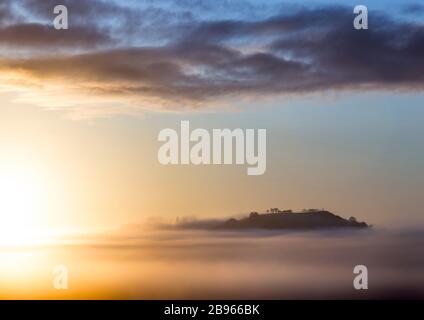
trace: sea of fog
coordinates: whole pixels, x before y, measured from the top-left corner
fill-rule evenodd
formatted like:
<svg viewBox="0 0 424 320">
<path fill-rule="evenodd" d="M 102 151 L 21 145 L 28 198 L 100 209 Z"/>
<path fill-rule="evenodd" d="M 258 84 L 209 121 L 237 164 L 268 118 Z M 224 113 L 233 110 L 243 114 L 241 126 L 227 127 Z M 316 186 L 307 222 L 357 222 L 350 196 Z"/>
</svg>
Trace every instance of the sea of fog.
<svg viewBox="0 0 424 320">
<path fill-rule="evenodd" d="M 117 232 L 66 236 L 53 243 L 40 246 L 0 249 L 0 298 L 75 298 L 92 299 L 96 298 L 127 299 L 306 299 L 424 298 L 424 231 L 390 231 L 368 230 L 303 232 L 237 231 L 239 232 L 169 230 L 144 230 L 140 228 L 128 228 Z M 368 290 L 355 290 L 353 286 L 353 270 L 356 265 L 365 265 L 368 269 Z M 53 289 L 54 269 L 57 265 L 67 266 L 69 287 L 66 291 Z"/>
</svg>

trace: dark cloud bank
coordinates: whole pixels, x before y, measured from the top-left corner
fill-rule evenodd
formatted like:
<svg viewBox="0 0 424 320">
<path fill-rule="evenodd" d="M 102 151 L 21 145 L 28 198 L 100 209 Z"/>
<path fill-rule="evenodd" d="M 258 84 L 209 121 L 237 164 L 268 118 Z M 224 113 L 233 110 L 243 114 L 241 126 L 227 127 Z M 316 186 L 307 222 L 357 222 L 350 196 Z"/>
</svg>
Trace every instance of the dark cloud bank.
<svg viewBox="0 0 424 320">
<path fill-rule="evenodd" d="M 47 20 L 55 1 L 40 1 L 20 0 L 21 10 L 27 15 L 17 14 L 9 1 L 2 2 L 0 13 L 3 22 L 0 27 L 1 46 L 10 50 L 25 51 L 24 55 L 7 54 L 0 57 L 0 71 L 17 71 L 38 81 L 56 81 L 78 83 L 78 92 L 131 98 L 135 102 L 150 98 L 160 104 L 167 104 L 201 106 L 222 97 L 235 96 L 250 96 L 257 97 L 286 94 L 301 94 L 329 90 L 394 90 L 422 90 L 424 82 L 424 26 L 375 12 L 370 12 L 369 30 L 355 30 L 352 23 L 354 16 L 351 7 L 336 6 L 311 9 L 304 8 L 259 19 L 217 20 L 206 20 L 183 11 L 175 13 L 150 6 L 143 10 L 136 10 L 104 1 L 90 1 L 90 6 L 81 1 L 64 1 L 72 12 L 70 30 L 56 31 Z M 43 22 L 31 22 L 28 16 Z"/>
</svg>

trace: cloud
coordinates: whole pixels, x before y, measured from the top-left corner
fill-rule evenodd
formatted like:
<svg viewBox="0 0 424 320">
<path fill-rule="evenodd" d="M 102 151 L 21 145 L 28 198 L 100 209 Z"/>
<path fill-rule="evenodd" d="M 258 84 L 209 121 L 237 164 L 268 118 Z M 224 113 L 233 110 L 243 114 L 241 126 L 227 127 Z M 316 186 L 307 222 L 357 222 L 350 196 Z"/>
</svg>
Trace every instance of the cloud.
<svg viewBox="0 0 424 320">
<path fill-rule="evenodd" d="M 12 16 L 11 3 L 6 1 L 7 2 L 4 2 L 0 3 L 0 23 L 3 23 L 10 19 L 11 19 Z"/>
<path fill-rule="evenodd" d="M 412 4 L 408 4 L 403 6 L 403 12 L 409 14 L 420 14 L 424 13 L 424 5 L 416 3 Z"/>
<path fill-rule="evenodd" d="M 254 20 L 248 15 L 242 18 L 225 20 L 205 20 L 200 16 L 173 14 L 163 8 L 149 7 L 144 11 L 96 0 L 89 6 L 83 1 L 68 3 L 76 19 L 89 22 L 72 26 L 69 33 L 55 30 L 44 24 L 26 22 L 0 27 L 0 40 L 3 45 L 45 50 L 23 58 L 6 56 L 0 57 L 0 72 L 13 75 L 14 79 L 24 78 L 44 91 L 57 88 L 72 95 L 110 99 L 115 103 L 142 109 L 162 109 L 203 108 L 218 104 L 230 97 L 260 98 L 294 94 L 305 94 L 329 90 L 411 90 L 422 89 L 424 82 L 424 25 L 392 19 L 380 13 L 371 13 L 369 30 L 354 30 L 352 23 L 354 17 L 351 8 L 338 6 L 310 9 L 304 8 Z M 32 0 L 21 0 L 34 16 L 41 17 L 54 2 L 46 1 L 38 8 Z M 137 30 L 137 19 L 141 16 L 147 19 Z M 117 17 L 114 23 L 105 22 L 103 17 Z M 168 16 L 170 22 L 157 26 L 156 21 L 166 21 Z M 126 39 L 122 37 L 124 29 L 130 31 Z M 52 55 L 51 47 L 57 48 L 58 54 Z M 122 19 L 127 19 L 127 27 L 123 28 Z M 145 30 L 156 30 L 145 37 Z M 63 52 L 63 48 L 74 48 L 69 52 Z"/>
<path fill-rule="evenodd" d="M 40 47 L 47 48 L 75 48 L 75 46 L 86 47 L 95 47 L 99 45 L 109 43 L 111 39 L 108 35 L 93 28 L 85 28 L 80 26 L 76 26 L 71 29 L 59 33 L 50 26 L 34 23 L 24 23 L 20 24 L 7 26 L 0 28 L 0 41 L 3 46 L 16 47 L 36 48 L 40 49 Z"/>
</svg>

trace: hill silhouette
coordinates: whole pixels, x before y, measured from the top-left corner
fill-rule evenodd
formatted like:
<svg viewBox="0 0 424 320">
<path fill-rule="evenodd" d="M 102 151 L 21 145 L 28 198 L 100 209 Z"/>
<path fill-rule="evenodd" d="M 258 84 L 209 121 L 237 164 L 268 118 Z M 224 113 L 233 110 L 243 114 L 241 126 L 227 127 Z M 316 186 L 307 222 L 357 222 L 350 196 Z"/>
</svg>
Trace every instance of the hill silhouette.
<svg viewBox="0 0 424 320">
<path fill-rule="evenodd" d="M 188 221 L 180 223 L 178 227 L 193 229 L 229 230 L 265 229 L 274 230 L 311 230 L 337 228 L 368 228 L 367 223 L 358 221 L 353 217 L 346 219 L 325 210 L 311 209 L 300 212 L 295 212 L 288 210 L 281 211 L 277 208 L 273 208 L 264 213 L 251 212 L 249 216 L 241 219 L 229 219 L 225 221 L 219 220 Z"/>
<path fill-rule="evenodd" d="M 349 227 L 350 228 L 365 228 L 369 226 L 364 222 L 358 222 L 353 216 L 349 219 L 345 219 L 328 211 L 312 209 L 301 212 L 292 212 L 291 210 L 281 211 L 280 210 L 269 213 L 260 214 L 256 212 L 252 212 L 249 217 L 238 220 L 234 219 L 230 219 L 216 226 L 217 229 L 296 229 L 310 229 L 333 228 Z"/>
</svg>

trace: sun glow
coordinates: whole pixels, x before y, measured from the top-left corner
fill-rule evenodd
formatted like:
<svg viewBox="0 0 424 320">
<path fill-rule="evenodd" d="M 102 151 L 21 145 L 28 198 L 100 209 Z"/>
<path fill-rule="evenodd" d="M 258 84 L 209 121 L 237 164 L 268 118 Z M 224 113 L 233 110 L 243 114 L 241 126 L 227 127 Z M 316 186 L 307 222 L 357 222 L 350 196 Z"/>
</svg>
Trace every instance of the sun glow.
<svg viewBox="0 0 424 320">
<path fill-rule="evenodd" d="M 40 223 L 47 207 L 47 190 L 46 185 L 39 175 L 25 167 L 7 166 L 0 166 L 0 246 L 23 245 L 30 245 L 35 243 L 40 235 Z"/>
</svg>

